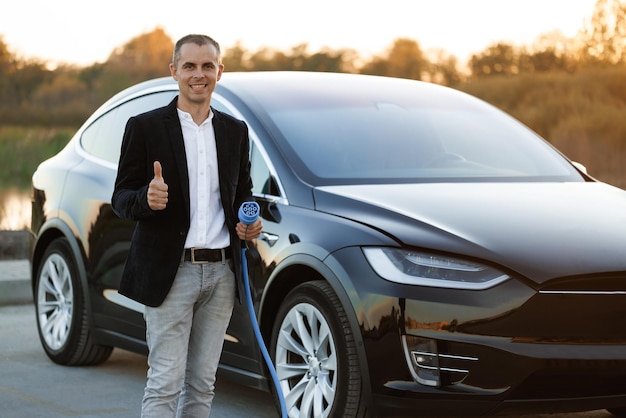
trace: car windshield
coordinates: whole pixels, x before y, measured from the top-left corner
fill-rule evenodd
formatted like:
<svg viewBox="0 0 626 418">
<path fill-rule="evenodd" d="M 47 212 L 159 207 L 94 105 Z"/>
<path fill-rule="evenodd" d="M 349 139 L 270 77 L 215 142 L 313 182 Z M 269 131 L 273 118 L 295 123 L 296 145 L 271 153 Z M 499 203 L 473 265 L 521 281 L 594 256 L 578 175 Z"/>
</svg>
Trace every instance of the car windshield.
<svg viewBox="0 0 626 418">
<path fill-rule="evenodd" d="M 327 88 L 321 93 L 314 92 L 315 88 L 295 87 L 293 92 L 262 99 L 264 111 L 278 133 L 277 139 L 295 171 L 313 184 L 378 182 L 487 181 L 584 181 L 575 169 L 552 147 L 527 127 L 495 108 L 460 92 L 413 82 L 407 83 L 400 81 L 397 88 L 381 89 L 376 83 L 369 89 L 365 86 L 340 86 L 336 89 Z"/>
</svg>

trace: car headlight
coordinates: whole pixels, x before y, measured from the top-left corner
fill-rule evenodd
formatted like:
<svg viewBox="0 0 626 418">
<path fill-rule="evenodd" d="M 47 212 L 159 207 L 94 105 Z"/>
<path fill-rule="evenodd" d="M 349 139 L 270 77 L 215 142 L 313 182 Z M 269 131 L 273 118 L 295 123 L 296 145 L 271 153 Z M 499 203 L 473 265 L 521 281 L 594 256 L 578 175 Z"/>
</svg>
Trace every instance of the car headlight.
<svg viewBox="0 0 626 418">
<path fill-rule="evenodd" d="M 508 280 L 510 276 L 492 267 L 472 261 L 446 256 L 394 248 L 363 248 L 364 253 L 373 270 L 383 278 L 396 283 L 425 286 L 475 290 L 487 289 Z"/>
</svg>

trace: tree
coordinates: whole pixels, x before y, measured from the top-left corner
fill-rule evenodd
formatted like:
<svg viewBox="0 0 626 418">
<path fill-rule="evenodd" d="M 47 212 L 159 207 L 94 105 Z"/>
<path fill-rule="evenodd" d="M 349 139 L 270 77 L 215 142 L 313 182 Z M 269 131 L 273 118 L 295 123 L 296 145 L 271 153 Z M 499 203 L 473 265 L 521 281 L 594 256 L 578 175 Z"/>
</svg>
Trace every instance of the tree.
<svg viewBox="0 0 626 418">
<path fill-rule="evenodd" d="M 398 38 L 393 43 L 386 56 L 380 57 L 375 57 L 368 63 L 364 64 L 360 71 L 362 74 L 372 74 L 411 79 L 422 80 L 424 76 L 427 72 L 430 64 L 424 55 L 418 43 L 412 39 L 402 38 Z"/>
<path fill-rule="evenodd" d="M 570 71 L 574 69 L 574 65 L 568 57 L 559 53 L 554 47 L 548 47 L 545 49 L 531 53 L 524 51 L 520 52 L 518 59 L 518 70 L 520 74 L 527 73 L 534 73 L 554 71 Z"/>
<path fill-rule="evenodd" d="M 75 71 L 68 71 L 56 73 L 54 79 L 48 83 L 41 85 L 33 95 L 33 99 L 30 103 L 28 108 L 32 113 L 37 115 L 38 121 L 47 124 L 59 126 L 79 124 L 87 118 L 91 111 L 95 110 L 95 106 L 88 106 L 88 91 L 86 86 L 77 76 Z"/>
<path fill-rule="evenodd" d="M 285 53 L 266 47 L 262 47 L 252 54 L 250 58 L 250 70 L 259 71 L 286 70 L 291 70 L 292 68 L 290 61 Z"/>
<path fill-rule="evenodd" d="M 5 98 L 7 88 L 10 84 L 10 77 L 13 72 L 14 60 L 13 54 L 9 50 L 8 45 L 4 42 L 4 38 L 0 35 L 0 98 L 2 103 L 6 103 Z"/>
<path fill-rule="evenodd" d="M 115 48 L 101 68 L 95 68 L 93 73 L 83 73 L 84 76 L 97 74 L 97 78 L 90 80 L 93 84 L 98 96 L 97 100 L 102 101 L 110 97 L 117 92 L 136 83 L 158 77 L 166 76 L 170 74 L 168 66 L 172 59 L 172 51 L 175 44 L 162 28 L 158 27 L 151 32 L 145 33 L 133 38 L 122 46 Z"/>
<path fill-rule="evenodd" d="M 610 64 L 624 63 L 626 56 L 626 4 L 619 0 L 598 0 L 594 8 L 590 24 L 583 30 L 583 44 L 581 52 L 581 60 L 587 64 L 601 63 Z"/>
<path fill-rule="evenodd" d="M 223 53 L 222 61 L 224 65 L 226 71 L 247 71 L 248 69 L 249 62 L 246 62 L 248 53 L 244 48 L 241 43 L 241 41 L 237 41 L 233 46 L 228 48 Z"/>
<path fill-rule="evenodd" d="M 122 46 L 115 49 L 108 58 L 104 71 L 124 71 L 137 81 L 157 77 L 169 75 L 169 71 L 168 66 L 171 61 L 174 43 L 161 27 L 157 27 L 151 32 L 140 35 L 132 39 Z"/>
<path fill-rule="evenodd" d="M 353 69 L 347 64 L 353 61 L 347 57 L 354 57 L 354 52 L 350 50 L 332 50 L 324 47 L 320 52 L 315 53 L 311 55 L 308 54 L 301 57 L 301 64 L 299 70 L 306 71 L 339 72 L 349 72 Z"/>
<path fill-rule="evenodd" d="M 370 61 L 361 66 L 359 73 L 363 74 L 374 75 L 382 75 L 387 73 L 388 69 L 388 63 L 387 59 L 378 56 L 374 56 Z"/>
<path fill-rule="evenodd" d="M 457 58 L 454 56 L 449 54 L 443 50 L 439 49 L 434 52 L 434 57 L 428 70 L 429 81 L 448 86 L 455 86 L 461 82 L 461 76 L 457 68 Z"/>
<path fill-rule="evenodd" d="M 4 78 L 9 72 L 11 67 L 14 60 L 14 56 L 9 50 L 8 45 L 4 42 L 4 38 L 0 34 L 0 79 Z"/>
<path fill-rule="evenodd" d="M 418 80 L 421 80 L 429 65 L 428 61 L 425 57 L 418 43 L 413 40 L 405 38 L 395 39 L 389 55 L 388 62 L 388 75 L 394 77 L 399 77 Z"/>
<path fill-rule="evenodd" d="M 518 62 L 519 64 L 519 56 L 512 45 L 500 42 L 490 46 L 481 54 L 475 54 L 471 56 L 469 64 L 472 76 L 476 77 L 480 77 L 498 75 L 511 75 L 519 73 Z"/>
<path fill-rule="evenodd" d="M 47 69 L 44 62 L 36 59 L 29 60 L 17 60 L 15 63 L 15 70 L 9 79 L 10 84 L 5 90 L 11 94 L 10 101 L 16 104 L 20 104 L 32 99 L 33 94 L 40 86 L 45 84 L 53 79 L 53 72 Z"/>
</svg>

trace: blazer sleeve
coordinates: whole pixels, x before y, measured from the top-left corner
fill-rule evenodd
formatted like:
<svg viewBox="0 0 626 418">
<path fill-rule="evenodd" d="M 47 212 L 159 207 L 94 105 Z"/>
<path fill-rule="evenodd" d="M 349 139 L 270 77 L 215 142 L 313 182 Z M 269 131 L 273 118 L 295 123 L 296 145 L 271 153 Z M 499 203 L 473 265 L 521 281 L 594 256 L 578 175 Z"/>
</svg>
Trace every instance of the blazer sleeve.
<svg viewBox="0 0 626 418">
<path fill-rule="evenodd" d="M 133 117 L 128 120 L 124 132 L 118 169 L 111 202 L 113 210 L 118 217 L 136 221 L 141 220 L 154 215 L 154 211 L 148 206 L 147 195 L 148 186 L 152 178 L 146 174 L 150 172 L 146 162 L 146 151 L 145 134 L 141 132 L 137 117 Z"/>
</svg>

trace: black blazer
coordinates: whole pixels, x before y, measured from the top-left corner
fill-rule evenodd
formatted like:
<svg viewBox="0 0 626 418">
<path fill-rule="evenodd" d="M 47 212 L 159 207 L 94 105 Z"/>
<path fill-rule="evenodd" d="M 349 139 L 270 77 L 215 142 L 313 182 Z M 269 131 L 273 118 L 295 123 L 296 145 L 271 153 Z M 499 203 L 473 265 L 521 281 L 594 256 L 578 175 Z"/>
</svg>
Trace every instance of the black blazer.
<svg viewBox="0 0 626 418">
<path fill-rule="evenodd" d="M 173 283 L 184 249 L 184 245 L 190 224 L 190 205 L 188 172 L 182 132 L 176 106 L 178 97 L 171 104 L 128 119 L 124 133 L 118 170 L 112 201 L 113 210 L 119 217 L 137 221 L 119 289 L 120 293 L 145 305 L 158 306 L 163 302 Z M 235 228 L 238 221 L 238 209 L 244 201 L 251 200 L 252 183 L 250 175 L 248 128 L 244 122 L 213 109 L 213 122 L 217 151 L 220 193 L 227 226 L 230 236 L 239 300 L 244 294 L 241 260 L 241 243 L 236 234 Z M 147 201 L 147 186 L 154 176 L 153 161 L 160 161 L 164 180 L 168 186 L 168 203 L 166 209 L 159 211 L 150 210 Z"/>
</svg>

